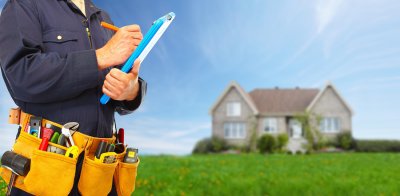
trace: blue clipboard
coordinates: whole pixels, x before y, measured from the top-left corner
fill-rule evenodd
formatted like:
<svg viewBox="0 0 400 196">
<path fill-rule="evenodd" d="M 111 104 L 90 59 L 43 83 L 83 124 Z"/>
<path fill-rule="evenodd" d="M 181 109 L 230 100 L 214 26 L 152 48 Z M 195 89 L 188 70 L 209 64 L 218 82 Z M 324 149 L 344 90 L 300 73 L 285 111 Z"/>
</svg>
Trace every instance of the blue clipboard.
<svg viewBox="0 0 400 196">
<path fill-rule="evenodd" d="M 175 13 L 171 12 L 166 15 L 156 20 L 153 24 L 131 56 L 130 56 L 121 69 L 124 73 L 128 73 L 131 70 L 135 60 L 139 58 L 141 62 L 142 63 L 147 55 L 161 37 L 171 23 L 175 17 Z M 107 104 L 110 99 L 110 97 L 104 94 L 103 95 L 99 101 L 103 104 Z"/>
</svg>

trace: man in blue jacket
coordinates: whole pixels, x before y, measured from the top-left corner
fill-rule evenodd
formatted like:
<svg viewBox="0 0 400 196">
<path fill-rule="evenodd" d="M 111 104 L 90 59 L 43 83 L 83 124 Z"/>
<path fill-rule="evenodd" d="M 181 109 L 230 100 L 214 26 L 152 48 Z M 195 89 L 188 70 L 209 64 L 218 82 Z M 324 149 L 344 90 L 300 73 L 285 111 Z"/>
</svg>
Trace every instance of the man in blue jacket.
<svg viewBox="0 0 400 196">
<path fill-rule="evenodd" d="M 79 122 L 80 126 L 79 130 L 85 134 L 97 137 L 112 137 L 115 110 L 120 114 L 128 114 L 138 108 L 141 103 L 146 91 L 146 83 L 138 75 L 140 64 L 136 62 L 131 72 L 126 74 L 113 67 L 123 64 L 138 45 L 142 38 L 139 26 L 133 25 L 123 27 L 115 33 L 100 26 L 101 21 L 112 23 L 108 14 L 102 10 L 96 8 L 90 0 L 8 0 L 2 11 L 0 19 L 0 62 L 3 78 L 14 101 L 24 112 L 62 124 L 69 122 Z M 105 105 L 101 105 L 99 99 L 104 92 L 114 100 Z M 75 183 L 79 180 L 80 169 L 82 162 L 80 157 L 77 168 Z M 19 195 L 23 192 L 13 187 L 12 195 Z M 79 194 L 75 184 L 71 196 Z M 111 194 L 115 194 L 114 187 Z"/>
</svg>

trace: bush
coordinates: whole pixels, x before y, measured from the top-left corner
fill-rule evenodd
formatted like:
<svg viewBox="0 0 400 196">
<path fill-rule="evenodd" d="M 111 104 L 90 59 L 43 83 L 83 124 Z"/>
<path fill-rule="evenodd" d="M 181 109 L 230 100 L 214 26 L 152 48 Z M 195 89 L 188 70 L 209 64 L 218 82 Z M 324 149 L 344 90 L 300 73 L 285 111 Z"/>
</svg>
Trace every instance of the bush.
<svg viewBox="0 0 400 196">
<path fill-rule="evenodd" d="M 277 137 L 277 142 L 276 146 L 278 150 L 283 150 L 283 148 L 287 145 L 289 138 L 288 139 L 288 134 L 284 133 L 283 134 L 279 134 Z"/>
<path fill-rule="evenodd" d="M 196 143 L 196 144 L 192 152 L 194 154 L 199 154 L 214 153 L 218 153 L 229 149 L 227 142 L 223 139 L 217 137 L 213 137 L 211 138 L 207 138 L 203 139 Z"/>
<path fill-rule="evenodd" d="M 337 147 L 342 148 L 340 149 L 347 150 L 354 149 L 355 145 L 355 141 L 352 136 L 350 131 L 346 131 L 337 135 Z"/>
<path fill-rule="evenodd" d="M 257 143 L 257 147 L 261 154 L 262 153 L 273 153 L 276 148 L 276 138 L 269 134 L 263 134 L 259 139 Z"/>
<path fill-rule="evenodd" d="M 392 140 L 356 140 L 356 144 L 355 149 L 357 152 L 400 152 L 400 141 Z"/>
</svg>

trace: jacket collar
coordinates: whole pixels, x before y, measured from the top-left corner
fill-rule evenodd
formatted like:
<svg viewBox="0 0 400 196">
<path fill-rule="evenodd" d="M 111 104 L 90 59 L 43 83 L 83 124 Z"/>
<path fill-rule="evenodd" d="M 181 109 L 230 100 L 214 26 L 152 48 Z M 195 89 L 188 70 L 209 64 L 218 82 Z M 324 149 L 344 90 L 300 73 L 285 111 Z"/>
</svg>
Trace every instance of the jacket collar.
<svg viewBox="0 0 400 196">
<path fill-rule="evenodd" d="M 101 11 L 101 9 L 97 8 L 93 3 L 91 0 L 85 0 L 86 17 L 89 18 L 94 14 Z M 70 6 L 71 7 L 80 11 L 78 7 L 70 0 L 57 0 L 60 1 L 66 1 Z"/>
</svg>

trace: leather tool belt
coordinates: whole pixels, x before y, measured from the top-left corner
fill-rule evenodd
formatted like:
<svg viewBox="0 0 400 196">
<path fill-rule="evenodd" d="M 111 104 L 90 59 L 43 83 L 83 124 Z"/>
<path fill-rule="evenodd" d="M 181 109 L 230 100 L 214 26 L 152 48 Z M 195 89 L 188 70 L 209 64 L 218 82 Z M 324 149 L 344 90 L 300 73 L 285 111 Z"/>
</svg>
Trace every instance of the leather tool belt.
<svg viewBox="0 0 400 196">
<path fill-rule="evenodd" d="M 73 186 L 78 156 L 72 158 L 64 155 L 46 151 L 39 150 L 42 139 L 34 136 L 25 131 L 32 115 L 23 112 L 18 108 L 10 110 L 9 119 L 9 123 L 21 125 L 20 133 L 13 146 L 12 151 L 31 160 L 30 169 L 29 173 L 25 176 L 18 176 L 13 186 L 18 188 L 34 195 L 68 195 Z M 78 155 L 84 154 L 84 158 L 78 186 L 79 192 L 83 195 L 107 195 L 111 191 L 113 179 L 119 195 L 131 195 L 135 188 L 135 184 L 139 162 L 133 163 L 123 163 L 126 152 L 126 147 L 120 152 L 115 155 L 115 161 L 111 163 L 104 163 L 95 161 L 95 152 L 100 142 L 105 141 L 110 144 L 115 142 L 115 137 L 109 138 L 99 138 L 86 135 L 76 130 L 72 135 L 73 140 L 78 149 Z M 11 177 L 11 171 L 5 168 L 0 168 L 0 175 L 8 184 Z M 62 129 L 62 125 L 42 118 L 41 125 L 51 124 L 54 129 Z M 49 142 L 49 146 L 55 147 L 68 152 L 68 147 Z"/>
</svg>

